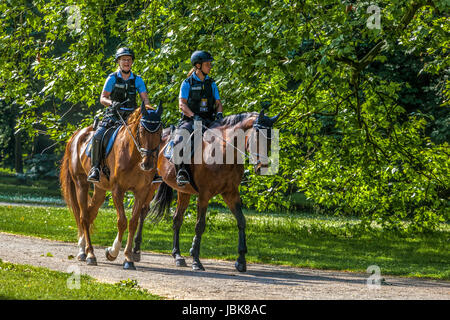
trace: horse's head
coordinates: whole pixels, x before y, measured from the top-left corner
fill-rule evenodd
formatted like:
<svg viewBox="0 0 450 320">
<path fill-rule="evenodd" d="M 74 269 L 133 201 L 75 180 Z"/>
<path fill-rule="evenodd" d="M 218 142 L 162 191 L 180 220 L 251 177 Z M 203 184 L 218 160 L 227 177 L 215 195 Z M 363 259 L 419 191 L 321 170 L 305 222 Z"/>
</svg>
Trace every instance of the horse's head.
<svg viewBox="0 0 450 320">
<path fill-rule="evenodd" d="M 139 129 L 140 151 L 142 157 L 142 161 L 140 164 L 141 170 L 148 171 L 156 167 L 157 160 L 161 138 L 162 128 L 161 115 L 163 111 L 163 106 L 162 108 L 161 102 L 156 110 L 147 110 L 143 103 L 141 106 L 141 117 Z"/>
<path fill-rule="evenodd" d="M 268 168 L 270 164 L 269 154 L 270 152 L 272 136 L 272 128 L 275 123 L 279 117 L 280 113 L 273 117 L 269 117 L 264 114 L 264 109 L 262 109 L 255 121 L 254 121 L 250 139 L 249 140 L 250 144 L 247 151 L 249 152 L 253 159 L 254 165 L 254 169 L 256 174 L 261 174 L 261 168 Z"/>
</svg>

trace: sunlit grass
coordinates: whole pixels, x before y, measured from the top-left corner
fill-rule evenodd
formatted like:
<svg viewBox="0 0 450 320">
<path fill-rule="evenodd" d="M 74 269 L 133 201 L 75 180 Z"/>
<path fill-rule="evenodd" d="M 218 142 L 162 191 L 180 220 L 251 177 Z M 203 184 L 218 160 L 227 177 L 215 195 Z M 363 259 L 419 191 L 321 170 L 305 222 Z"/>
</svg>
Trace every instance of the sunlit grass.
<svg viewBox="0 0 450 320">
<path fill-rule="evenodd" d="M 98 282 L 94 279 L 86 275 L 76 275 L 72 273 L 66 273 L 54 271 L 45 268 L 23 265 L 7 263 L 0 260 L 0 299 L 3 300 L 100 300 L 159 300 L 163 298 L 150 294 L 147 290 L 139 288 L 139 284 L 132 280 L 120 282 L 116 284 L 107 284 Z"/>
</svg>

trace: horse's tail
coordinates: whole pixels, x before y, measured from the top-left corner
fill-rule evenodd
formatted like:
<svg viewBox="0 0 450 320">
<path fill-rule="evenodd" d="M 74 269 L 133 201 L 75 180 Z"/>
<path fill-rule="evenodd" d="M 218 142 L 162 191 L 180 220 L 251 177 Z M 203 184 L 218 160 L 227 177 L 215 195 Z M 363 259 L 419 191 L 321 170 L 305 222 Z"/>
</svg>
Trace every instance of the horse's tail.
<svg viewBox="0 0 450 320">
<path fill-rule="evenodd" d="M 66 145 L 64 156 L 62 160 L 59 178 L 63 197 L 68 206 L 70 211 L 72 212 L 74 216 L 79 230 L 80 230 L 80 208 L 77 199 L 75 183 L 73 179 L 69 170 L 71 154 L 71 147 L 73 139 L 75 135 L 75 133 L 69 140 Z"/>
<path fill-rule="evenodd" d="M 169 214 L 170 210 L 170 206 L 173 198 L 173 189 L 168 185 L 164 182 L 162 182 L 158 189 L 157 193 L 155 197 L 152 202 L 150 210 L 150 217 L 152 218 L 152 222 L 157 223 L 165 216 Z"/>
</svg>

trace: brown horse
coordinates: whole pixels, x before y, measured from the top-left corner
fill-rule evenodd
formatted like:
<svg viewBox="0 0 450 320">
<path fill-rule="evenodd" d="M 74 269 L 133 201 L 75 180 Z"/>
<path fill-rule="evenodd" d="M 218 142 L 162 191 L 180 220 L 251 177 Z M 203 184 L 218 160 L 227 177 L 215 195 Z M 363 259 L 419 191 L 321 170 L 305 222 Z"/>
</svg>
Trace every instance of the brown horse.
<svg viewBox="0 0 450 320">
<path fill-rule="evenodd" d="M 128 125 L 120 128 L 113 146 L 104 163 L 110 170 L 109 179 L 102 171 L 100 181 L 94 184 L 94 189 L 92 197 L 89 196 L 89 183 L 86 178 L 91 167 L 89 159 L 85 151 L 94 132 L 92 126 L 81 129 L 74 133 L 67 143 L 62 163 L 60 175 L 60 181 L 64 198 L 67 204 L 73 213 L 78 227 L 78 239 L 79 253 L 77 257 L 79 261 L 86 261 L 88 265 L 97 265 L 90 237 L 90 228 L 98 213 L 99 208 L 104 202 L 107 189 L 111 190 L 113 201 L 117 211 L 118 234 L 111 249 L 106 249 L 106 257 L 112 261 L 116 259 L 121 247 L 122 237 L 127 227 L 127 222 L 123 202 L 125 191 L 132 191 L 135 199 L 129 224 L 129 231 L 125 254 L 124 269 L 135 269 L 131 252 L 132 240 L 142 211 L 146 213 L 150 200 L 149 193 L 156 170 L 156 162 L 161 140 L 162 127 L 161 122 L 162 106 L 160 105 L 156 111 L 152 109 L 147 110 L 143 105 L 132 113 L 128 120 Z"/>
<path fill-rule="evenodd" d="M 271 128 L 280 115 L 270 118 L 261 113 L 245 113 L 225 117 L 222 122 L 213 124 L 210 128 L 214 133 L 210 134 L 206 131 L 202 141 L 203 159 L 206 159 L 205 154 L 209 152 L 213 143 L 216 149 L 213 153 L 218 151 L 217 146 L 222 149 L 223 161 L 216 163 L 205 161 L 200 164 L 190 164 L 189 167 L 193 183 L 181 187 L 176 184 L 175 165 L 165 157 L 165 147 L 170 139 L 167 129 L 164 130 L 158 162 L 158 172 L 162 176 L 163 181 L 154 200 L 155 205 L 151 209 L 155 217 L 161 217 L 169 210 L 172 199 L 173 189 L 177 189 L 177 205 L 173 220 L 173 249 L 172 253 L 177 266 L 186 266 L 186 262 L 180 253 L 179 242 L 179 233 L 183 220 L 183 215 L 188 206 L 191 195 L 198 195 L 197 208 L 197 221 L 195 229 L 195 235 L 190 253 L 193 258 L 192 269 L 197 270 L 205 270 L 199 259 L 201 238 L 205 228 L 205 220 L 207 208 L 210 199 L 219 193 L 236 218 L 239 232 L 238 252 L 239 256 L 235 264 L 236 269 L 241 272 L 246 271 L 246 264 L 245 255 L 247 251 L 245 231 L 246 221 L 241 209 L 242 205 L 239 193 L 239 186 L 244 173 L 244 165 L 239 153 L 243 154 L 244 150 L 251 155 L 257 174 L 263 168 L 268 166 L 268 162 L 263 161 L 264 155 L 256 152 L 255 145 L 259 145 L 260 139 L 266 139 L 265 144 L 271 139 Z M 135 241 L 135 252 L 140 250 L 143 218 L 140 222 L 139 229 Z M 239 139 L 235 132 L 241 132 L 242 146 L 236 147 Z M 232 162 L 226 161 L 231 149 Z M 250 143 L 253 139 L 254 143 Z"/>
</svg>

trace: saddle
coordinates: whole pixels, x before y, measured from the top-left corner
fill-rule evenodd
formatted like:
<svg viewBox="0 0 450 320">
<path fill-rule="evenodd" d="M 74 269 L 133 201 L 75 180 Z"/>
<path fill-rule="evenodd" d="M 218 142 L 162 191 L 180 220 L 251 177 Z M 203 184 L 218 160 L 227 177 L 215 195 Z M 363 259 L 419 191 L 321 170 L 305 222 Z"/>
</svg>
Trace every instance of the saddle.
<svg viewBox="0 0 450 320">
<path fill-rule="evenodd" d="M 170 136 L 169 141 L 166 145 L 163 150 L 163 155 L 172 163 L 174 163 L 173 159 L 174 153 L 173 155 L 174 148 L 176 144 L 174 140 L 175 138 L 175 131 L 176 127 L 172 124 L 170 127 Z M 191 148 L 191 158 L 194 156 L 195 150 L 194 148 Z M 191 146 L 193 146 L 193 135 L 191 135 Z"/>
<path fill-rule="evenodd" d="M 118 133 L 122 125 L 114 125 L 106 130 L 102 138 L 101 147 L 101 168 L 102 172 L 106 175 L 109 181 L 110 172 L 104 161 L 111 151 Z M 93 136 L 92 136 L 86 148 L 85 155 L 90 158 L 91 154 L 92 142 Z"/>
<path fill-rule="evenodd" d="M 170 162 L 174 164 L 173 158 L 174 154 L 173 155 L 175 143 L 174 139 L 175 137 L 175 131 L 176 127 L 174 125 L 170 125 L 170 134 L 169 141 L 165 146 L 163 150 L 163 154 L 166 159 Z M 198 191 L 197 185 L 195 183 L 192 172 L 189 165 L 185 165 L 185 168 L 188 173 L 189 178 L 189 182 L 193 188 L 197 191 Z M 191 160 L 194 155 L 195 151 L 194 148 L 191 148 Z M 191 135 L 191 146 L 193 142 L 193 135 Z"/>
</svg>

